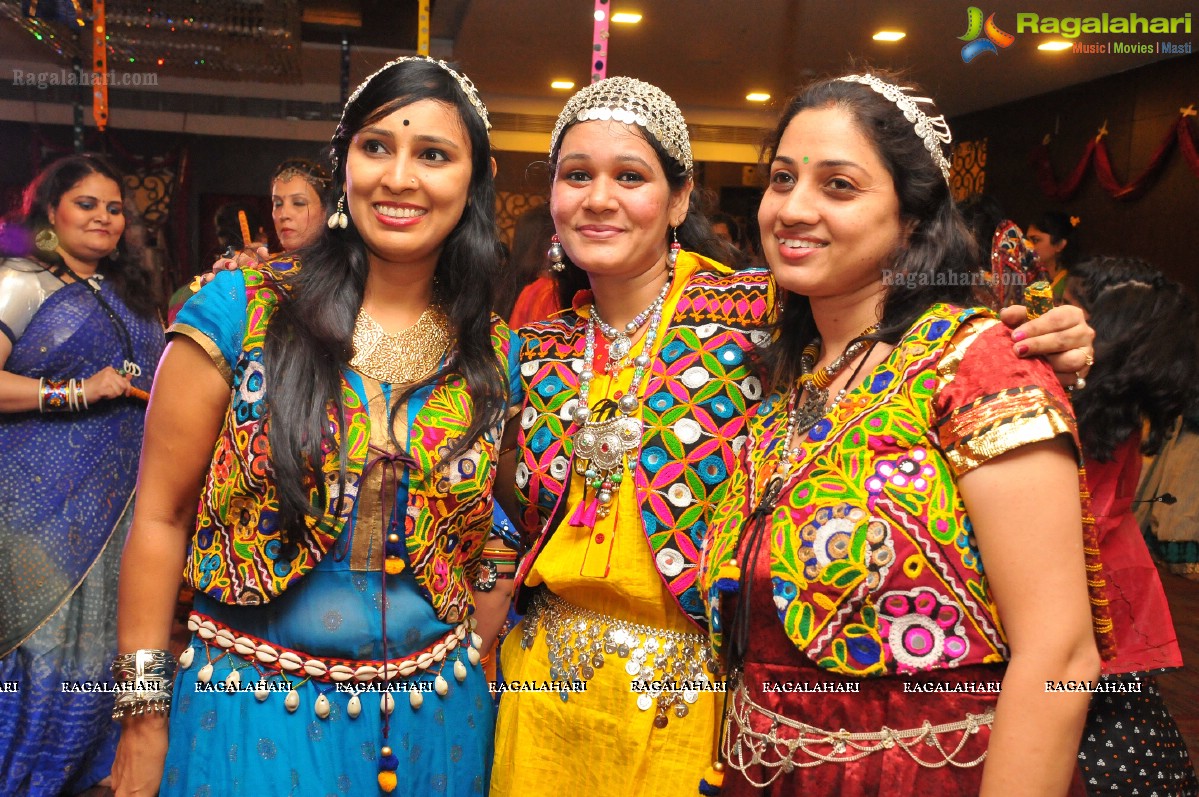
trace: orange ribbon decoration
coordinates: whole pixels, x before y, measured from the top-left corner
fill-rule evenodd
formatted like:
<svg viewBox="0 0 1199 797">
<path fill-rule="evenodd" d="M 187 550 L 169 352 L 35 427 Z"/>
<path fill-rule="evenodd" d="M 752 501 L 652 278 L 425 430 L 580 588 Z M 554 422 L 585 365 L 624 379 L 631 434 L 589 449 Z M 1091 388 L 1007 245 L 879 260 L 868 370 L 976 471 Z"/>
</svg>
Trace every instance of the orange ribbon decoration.
<svg viewBox="0 0 1199 797">
<path fill-rule="evenodd" d="M 93 0 L 93 35 L 92 40 L 93 48 L 92 66 L 93 78 L 93 117 L 99 130 L 104 131 L 107 125 L 109 113 L 107 75 L 106 13 L 105 0 Z"/>
</svg>

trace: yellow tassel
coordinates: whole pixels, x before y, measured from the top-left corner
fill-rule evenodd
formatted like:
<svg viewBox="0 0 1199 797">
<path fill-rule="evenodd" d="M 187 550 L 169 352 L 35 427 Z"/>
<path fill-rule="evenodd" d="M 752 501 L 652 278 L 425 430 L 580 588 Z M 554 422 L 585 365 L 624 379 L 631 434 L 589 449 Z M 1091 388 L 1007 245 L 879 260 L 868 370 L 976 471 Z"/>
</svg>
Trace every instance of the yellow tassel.
<svg viewBox="0 0 1199 797">
<path fill-rule="evenodd" d="M 718 579 L 728 578 L 739 582 L 741 575 L 741 570 L 733 561 L 722 565 L 719 570 Z"/>
<path fill-rule="evenodd" d="M 395 772 L 391 771 L 381 771 L 377 777 L 380 789 L 384 792 L 389 793 L 393 792 L 396 788 L 397 784 L 397 776 Z"/>
<path fill-rule="evenodd" d="M 387 557 L 385 560 L 385 570 L 388 575 L 400 575 L 404 570 L 406 565 L 403 559 L 399 557 Z"/>
</svg>

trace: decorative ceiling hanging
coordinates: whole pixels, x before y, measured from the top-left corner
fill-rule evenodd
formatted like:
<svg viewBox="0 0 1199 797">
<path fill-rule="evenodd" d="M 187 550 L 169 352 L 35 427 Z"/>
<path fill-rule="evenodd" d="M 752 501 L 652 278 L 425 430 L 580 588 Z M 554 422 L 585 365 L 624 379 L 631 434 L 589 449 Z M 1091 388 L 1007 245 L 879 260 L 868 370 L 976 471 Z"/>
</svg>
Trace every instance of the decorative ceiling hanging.
<svg viewBox="0 0 1199 797">
<path fill-rule="evenodd" d="M 93 0 L 93 49 L 92 72 L 97 75 L 107 74 L 106 4 L 106 0 Z M 107 126 L 109 110 L 108 88 L 107 81 L 99 80 L 93 86 L 93 117 L 98 129 L 102 132 Z"/>
<path fill-rule="evenodd" d="M 157 74 L 223 79 L 280 82 L 300 82 L 300 0 L 106 0 L 107 68 L 116 72 L 152 71 Z M 94 62 L 92 43 L 80 35 L 91 20 L 77 0 L 28 0 L 0 3 L 0 12 L 60 56 Z"/>
<path fill-rule="evenodd" d="M 419 0 L 418 9 L 417 55 L 429 56 L 430 52 L 430 4 L 429 0 Z"/>
<path fill-rule="evenodd" d="M 591 82 L 594 83 L 607 78 L 609 28 L 610 22 L 610 8 L 608 0 L 595 0 L 593 39 L 591 58 Z"/>
</svg>

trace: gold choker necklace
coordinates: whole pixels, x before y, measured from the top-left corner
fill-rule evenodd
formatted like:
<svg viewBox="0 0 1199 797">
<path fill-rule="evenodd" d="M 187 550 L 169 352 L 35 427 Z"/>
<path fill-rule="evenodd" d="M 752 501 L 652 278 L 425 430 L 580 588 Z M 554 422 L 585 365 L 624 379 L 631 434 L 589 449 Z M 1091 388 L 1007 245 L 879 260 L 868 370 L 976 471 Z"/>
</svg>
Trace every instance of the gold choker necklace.
<svg viewBox="0 0 1199 797">
<path fill-rule="evenodd" d="M 378 381 L 393 384 L 410 384 L 418 382 L 438 367 L 451 342 L 449 321 L 442 310 L 431 304 L 422 314 L 415 325 L 390 335 L 362 308 L 358 312 L 353 335 L 353 356 L 349 364 L 351 368 Z"/>
</svg>

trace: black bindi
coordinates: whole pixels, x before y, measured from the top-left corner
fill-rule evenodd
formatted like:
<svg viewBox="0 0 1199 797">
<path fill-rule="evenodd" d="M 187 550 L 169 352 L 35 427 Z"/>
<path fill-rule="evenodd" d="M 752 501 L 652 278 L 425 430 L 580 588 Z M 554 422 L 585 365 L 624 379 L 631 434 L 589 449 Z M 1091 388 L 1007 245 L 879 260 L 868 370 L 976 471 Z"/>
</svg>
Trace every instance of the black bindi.
<svg viewBox="0 0 1199 797">
<path fill-rule="evenodd" d="M 404 119 L 403 121 L 403 125 L 405 126 L 409 126 L 410 122 L 408 119 Z"/>
</svg>

